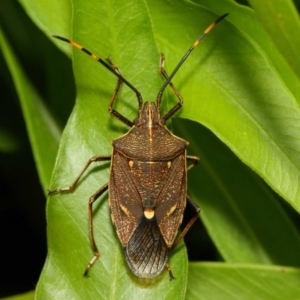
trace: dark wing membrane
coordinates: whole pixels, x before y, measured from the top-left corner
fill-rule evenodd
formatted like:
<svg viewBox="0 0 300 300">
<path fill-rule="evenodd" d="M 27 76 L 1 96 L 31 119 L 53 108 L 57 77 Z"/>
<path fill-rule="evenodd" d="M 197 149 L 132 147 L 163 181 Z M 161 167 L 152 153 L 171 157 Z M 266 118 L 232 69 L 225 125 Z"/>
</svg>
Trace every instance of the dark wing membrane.
<svg viewBox="0 0 300 300">
<path fill-rule="evenodd" d="M 171 169 L 169 173 L 168 179 L 163 187 L 157 200 L 156 211 L 156 216 L 158 225 L 168 247 L 171 247 L 176 236 L 177 232 L 182 220 L 182 218 L 186 204 L 186 165 L 185 156 L 182 154 L 177 157 L 172 161 L 172 165 Z"/>
<path fill-rule="evenodd" d="M 127 159 L 123 156 L 116 152 L 114 152 L 109 185 L 109 200 L 113 222 L 115 224 L 118 235 L 123 246 L 126 245 L 131 235 L 137 227 L 143 213 L 142 201 L 133 181 L 130 172 Z"/>
<path fill-rule="evenodd" d="M 151 278 L 159 275 L 164 267 L 167 260 L 168 254 L 168 248 L 160 232 L 157 222 L 156 218 L 149 220 L 143 217 L 141 221 L 136 229 L 134 233 L 131 237 L 126 247 L 124 247 L 125 255 L 127 263 L 133 273 L 139 277 L 146 278 Z"/>
</svg>

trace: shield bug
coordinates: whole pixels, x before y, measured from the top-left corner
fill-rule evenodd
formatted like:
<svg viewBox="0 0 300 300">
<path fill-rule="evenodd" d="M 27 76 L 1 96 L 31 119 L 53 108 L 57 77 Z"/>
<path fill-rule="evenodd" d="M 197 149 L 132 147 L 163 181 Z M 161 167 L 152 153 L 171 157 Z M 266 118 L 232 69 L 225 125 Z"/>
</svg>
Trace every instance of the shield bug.
<svg viewBox="0 0 300 300">
<path fill-rule="evenodd" d="M 94 264 L 100 255 L 95 242 L 93 227 L 93 204 L 104 192 L 109 191 L 109 202 L 111 217 L 116 229 L 117 234 L 123 247 L 126 260 L 129 267 L 136 276 L 144 278 L 151 278 L 159 275 L 165 267 L 169 271 L 170 279 L 174 278 L 170 267 L 167 263 L 169 251 L 178 244 L 198 217 L 200 209 L 187 195 L 187 171 L 200 161 L 198 157 L 186 155 L 186 149 L 188 142 L 172 134 L 165 126 L 166 121 L 171 117 L 182 107 L 183 99 L 171 81 L 183 63 L 198 44 L 213 28 L 220 21 L 229 14 L 220 17 L 203 32 L 185 54 L 169 76 L 164 69 L 164 54 L 160 58 L 160 72 L 165 81 L 158 93 L 155 103 L 144 102 L 140 93 L 131 83 L 124 78 L 117 66 L 113 64 L 110 58 L 103 60 L 73 41 L 56 35 L 54 37 L 68 43 L 89 55 L 100 63 L 115 75 L 118 79 L 115 91 L 109 103 L 109 111 L 112 115 L 131 128 L 124 136 L 112 141 L 113 151 L 112 155 L 102 156 L 95 156 L 90 159 L 72 184 L 68 187 L 49 190 L 48 194 L 50 195 L 74 190 L 78 182 L 91 163 L 111 160 L 110 177 L 108 183 L 103 186 L 90 197 L 88 205 L 89 213 L 89 231 L 92 248 L 94 255 L 85 270 L 84 275 L 87 275 L 89 270 Z M 127 85 L 136 95 L 138 103 L 138 117 L 132 122 L 113 108 L 118 93 L 122 84 Z M 167 86 L 171 88 L 178 99 L 178 103 L 166 113 L 161 116 L 160 106 L 163 93 Z M 185 208 L 187 204 L 192 207 L 194 214 L 177 238 L 177 233 L 181 224 Z M 190 165 L 186 166 L 189 160 Z"/>
</svg>

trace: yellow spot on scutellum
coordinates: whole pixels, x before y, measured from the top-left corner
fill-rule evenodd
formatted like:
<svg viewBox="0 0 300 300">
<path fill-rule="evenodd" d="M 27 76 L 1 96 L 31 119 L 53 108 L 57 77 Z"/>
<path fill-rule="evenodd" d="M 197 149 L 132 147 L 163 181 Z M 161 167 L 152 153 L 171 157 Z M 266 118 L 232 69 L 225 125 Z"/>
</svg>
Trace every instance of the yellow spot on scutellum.
<svg viewBox="0 0 300 300">
<path fill-rule="evenodd" d="M 131 160 L 130 159 L 129 163 L 128 163 L 130 168 L 132 168 L 134 164 L 135 163 Z"/>
<path fill-rule="evenodd" d="M 170 168 L 172 163 L 170 162 L 172 161 L 168 161 L 167 163 L 167 167 Z"/>
<path fill-rule="evenodd" d="M 154 217 L 155 213 L 153 209 L 148 209 L 144 210 L 144 216 L 148 219 L 152 219 Z"/>
</svg>

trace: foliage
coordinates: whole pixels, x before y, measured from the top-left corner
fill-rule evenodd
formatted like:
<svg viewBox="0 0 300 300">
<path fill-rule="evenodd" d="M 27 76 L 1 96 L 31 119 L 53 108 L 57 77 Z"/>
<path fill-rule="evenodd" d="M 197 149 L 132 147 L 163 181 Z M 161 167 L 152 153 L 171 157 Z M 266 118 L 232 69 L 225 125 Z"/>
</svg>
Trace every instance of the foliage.
<svg viewBox="0 0 300 300">
<path fill-rule="evenodd" d="M 167 299 L 225 299 L 224 294 L 241 299 L 295 299 L 299 293 L 300 239 L 297 223 L 300 206 L 299 172 L 300 168 L 300 114 L 298 104 L 300 85 L 299 57 L 292 51 L 300 48 L 299 41 L 291 34 L 285 34 L 286 48 L 272 32 L 279 27 L 284 34 L 300 29 L 296 9 L 289 3 L 280 5 L 285 15 L 275 14 L 277 1 L 273 1 L 272 14 L 268 14 L 268 1 L 251 2 L 258 15 L 269 15 L 259 21 L 252 9 L 228 0 L 161 1 L 153 0 L 123 2 L 118 0 L 104 1 L 27 1 L 20 1 L 30 17 L 53 43 L 72 58 L 77 94 L 76 103 L 61 138 L 53 175 L 50 181 L 60 133 L 57 121 L 59 107 L 64 106 L 61 94 L 59 104 L 44 103 L 35 87 L 22 69 L 3 32 L 0 37 L 2 51 L 11 73 L 21 104 L 38 171 L 43 189 L 66 186 L 71 183 L 89 158 L 95 155 L 111 153 L 110 141 L 126 131 L 126 127 L 107 113 L 107 105 L 116 84 L 116 78 L 88 56 L 66 44 L 50 38 L 53 33 L 71 38 L 103 58 L 109 56 L 120 68 L 123 74 L 142 94 L 145 101 L 154 101 L 163 80 L 157 72 L 160 51 L 166 55 L 166 69 L 170 73 L 184 53 L 206 27 L 219 16 L 227 12 L 231 13 L 196 48 L 175 77 L 173 81 L 185 100 L 183 109 L 169 125 L 175 133 L 190 142 L 189 153 L 201 156 L 200 166 L 189 172 L 189 193 L 202 209 L 201 219 L 217 252 L 213 259 L 219 263 L 190 263 L 188 271 L 185 247 L 181 244 L 170 256 L 170 264 L 177 279 L 169 283 L 166 272 L 154 280 L 142 280 L 134 277 L 126 266 L 120 245 L 111 223 L 106 197 L 99 201 L 95 214 L 96 241 L 102 256 L 92 269 L 88 279 L 81 278 L 84 268 L 92 255 L 88 239 L 87 224 L 87 201 L 89 196 L 106 183 L 108 175 L 108 163 L 92 168 L 80 183 L 76 192 L 49 197 L 47 205 L 48 256 L 36 292 L 36 299 L 126 299 L 163 297 Z M 124 86 L 116 109 L 130 119 L 135 119 L 137 107 L 135 95 Z M 164 111 L 174 105 L 176 98 L 169 91 L 163 98 Z M 57 94 L 69 85 L 67 77 L 61 79 Z M 59 73 L 60 67 L 54 54 L 49 58 Z M 289 58 L 293 54 L 293 63 Z"/>
</svg>

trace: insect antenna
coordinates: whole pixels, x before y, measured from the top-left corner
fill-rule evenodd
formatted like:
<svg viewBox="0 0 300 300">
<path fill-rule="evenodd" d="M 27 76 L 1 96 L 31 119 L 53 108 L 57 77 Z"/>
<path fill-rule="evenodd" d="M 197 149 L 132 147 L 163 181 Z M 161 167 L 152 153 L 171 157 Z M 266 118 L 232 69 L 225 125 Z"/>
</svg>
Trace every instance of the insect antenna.
<svg viewBox="0 0 300 300">
<path fill-rule="evenodd" d="M 198 38 L 181 59 L 173 71 L 169 76 L 167 80 L 164 83 L 159 92 L 157 96 L 157 106 L 159 110 L 162 96 L 165 89 L 179 69 L 194 49 L 201 41 L 215 26 L 218 23 L 228 15 L 228 13 L 227 13 L 221 16 L 204 30 L 204 31 Z M 173 115 L 177 110 L 181 108 L 182 104 L 183 103 L 179 103 L 161 118 L 165 120 L 165 121 Z"/>
<path fill-rule="evenodd" d="M 109 64 L 102 59 L 98 57 L 94 54 L 79 44 L 73 41 L 63 37 L 57 35 L 53 35 L 53 37 L 60 40 L 68 43 L 74 47 L 82 51 L 90 56 L 101 64 L 116 76 L 133 91 L 136 95 L 138 100 L 139 106 L 139 112 L 142 108 L 143 101 L 142 98 L 141 93 L 129 82 L 118 72 Z"/>
</svg>

